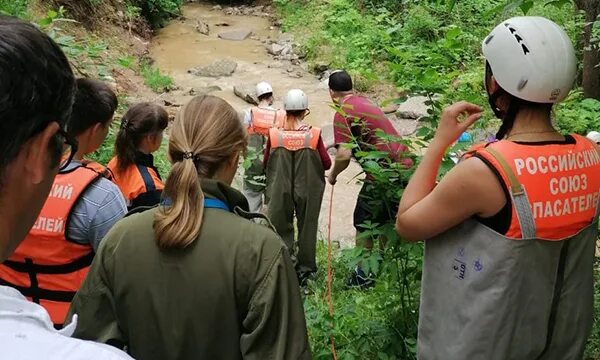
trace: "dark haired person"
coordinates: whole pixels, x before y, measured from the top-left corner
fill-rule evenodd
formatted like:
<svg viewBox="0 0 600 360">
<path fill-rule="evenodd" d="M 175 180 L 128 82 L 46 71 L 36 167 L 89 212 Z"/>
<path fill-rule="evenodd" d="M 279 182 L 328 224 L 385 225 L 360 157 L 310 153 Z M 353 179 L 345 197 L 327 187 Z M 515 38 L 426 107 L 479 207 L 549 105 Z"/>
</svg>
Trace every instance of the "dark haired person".
<svg viewBox="0 0 600 360">
<path fill-rule="evenodd" d="M 100 81 L 88 79 L 78 79 L 76 92 L 68 133 L 77 140 L 78 146 L 72 162 L 59 172 L 56 177 L 47 200 L 36 222 L 28 235 L 9 259 L 0 266 L 0 283 L 17 288 L 25 295 L 46 308 L 55 326 L 62 326 L 72 298 L 80 286 L 102 239 L 114 224 L 126 214 L 125 201 L 117 186 L 112 182 L 104 177 L 105 171 L 99 171 L 99 165 L 89 166 L 83 160 L 84 156 L 97 150 L 106 138 L 117 104 L 117 98 L 107 85 Z"/>
<path fill-rule="evenodd" d="M 244 123 L 247 129 L 249 135 L 248 148 L 248 155 L 253 157 L 252 161 L 249 168 L 245 170 L 244 177 L 243 192 L 249 203 L 250 212 L 255 213 L 261 212 L 263 205 L 263 196 L 265 192 L 266 185 L 264 163 L 264 153 L 270 129 L 281 126 L 286 116 L 285 111 L 273 108 L 274 98 L 272 86 L 268 83 L 263 81 L 256 85 L 256 95 L 260 103 L 244 113 Z"/>
<path fill-rule="evenodd" d="M 157 169 L 154 165 L 154 158 L 152 154 L 160 148 L 164 131 L 168 125 L 169 117 L 165 109 L 155 104 L 145 102 L 133 105 L 122 118 L 121 125 L 115 144 L 115 157 L 107 164 L 114 176 L 114 180 L 124 195 L 129 209 L 144 206 L 153 206 L 159 204 L 164 184 Z"/>
<path fill-rule="evenodd" d="M 357 142 L 360 150 L 365 151 L 377 150 L 389 153 L 392 159 L 403 162 L 407 167 L 412 166 L 412 160 L 401 158 L 408 149 L 403 143 L 387 143 L 378 137 L 376 132 L 381 131 L 388 135 L 399 136 L 391 122 L 377 105 L 367 98 L 354 93 L 352 80 L 349 74 L 342 69 L 331 73 L 329 80 L 329 92 L 334 104 L 339 108 L 334 117 L 334 142 L 337 150 L 334 165 L 328 176 L 328 181 L 332 186 L 336 183 L 338 175 L 348 167 L 351 159 L 355 154 L 356 146 L 351 150 L 348 145 Z M 390 203 L 389 199 L 379 199 L 379 195 L 373 189 L 375 185 L 371 176 L 367 173 L 355 206 L 353 223 L 357 233 L 356 246 L 362 246 L 371 251 L 374 242 L 369 238 L 365 239 L 360 234 L 363 230 L 362 224 L 368 221 L 380 224 L 394 220 L 398 204 L 394 201 Z M 374 283 L 358 266 L 347 285 L 365 287 L 370 286 Z M 388 205 L 375 208 L 368 202 L 376 200 Z M 359 165 L 363 166 L 363 162 L 359 161 Z"/>
<path fill-rule="evenodd" d="M 0 15 L 0 204 L 0 261 L 6 260 L 25 237 L 34 223 L 47 198 L 57 172 L 69 165 L 76 148 L 76 141 L 65 132 L 70 114 L 75 88 L 75 81 L 67 59 L 56 43 L 34 26 L 11 17 Z M 60 360 L 83 359 L 130 359 L 126 355 L 109 346 L 69 338 L 76 326 L 76 322 L 61 331 L 55 330 L 45 309 L 39 305 L 29 301 L 15 289 L 7 286 L 0 286 L 0 353 L 2 358 L 31 360 L 36 359 Z"/>
<path fill-rule="evenodd" d="M 570 38 L 556 23 L 541 17 L 518 17 L 502 21 L 483 41 L 482 52 L 486 61 L 485 83 L 490 105 L 502 124 L 496 136 L 498 140 L 478 149 L 460 162 L 436 185 L 436 177 L 444 152 L 469 126 L 481 117 L 482 108 L 465 102 L 457 103 L 444 110 L 436 133 L 402 196 L 396 223 L 398 232 L 406 239 L 426 240 L 421 296 L 418 343 L 418 359 L 582 359 L 587 339 L 591 331 L 594 314 L 593 299 L 594 289 L 593 270 L 600 192 L 600 157 L 594 143 L 580 135 L 561 135 L 552 125 L 552 106 L 567 97 L 576 77 L 577 61 Z"/>
</svg>

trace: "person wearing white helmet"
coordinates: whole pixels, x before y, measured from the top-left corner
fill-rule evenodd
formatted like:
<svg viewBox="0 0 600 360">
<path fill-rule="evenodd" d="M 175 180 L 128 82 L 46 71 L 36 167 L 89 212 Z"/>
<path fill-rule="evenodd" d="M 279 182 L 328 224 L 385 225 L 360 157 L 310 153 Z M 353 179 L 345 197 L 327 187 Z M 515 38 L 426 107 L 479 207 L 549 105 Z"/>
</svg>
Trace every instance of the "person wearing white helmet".
<svg viewBox="0 0 600 360">
<path fill-rule="evenodd" d="M 594 143 L 599 144 L 600 144 L 600 132 L 596 131 L 590 131 L 587 135 L 586 137 L 594 142 Z"/>
<path fill-rule="evenodd" d="M 282 123 L 285 117 L 285 111 L 281 110 L 277 110 L 272 107 L 274 101 L 273 88 L 269 83 L 262 81 L 256 85 L 256 95 L 259 101 L 258 105 L 245 112 L 244 117 L 244 123 L 247 129 L 249 135 L 248 150 L 248 155 L 251 159 L 250 167 L 245 170 L 243 188 L 243 192 L 249 202 L 250 212 L 255 213 L 261 212 L 263 205 L 263 196 L 265 189 L 265 177 L 263 163 L 263 153 L 265 149 L 266 138 L 268 135 L 269 129 Z"/>
<path fill-rule="evenodd" d="M 593 266 L 600 194 L 600 159 L 594 143 L 579 135 L 562 135 L 552 127 L 551 108 L 567 96 L 575 80 L 576 60 L 571 40 L 557 24 L 542 17 L 515 17 L 502 22 L 486 37 L 482 44 L 486 65 L 485 83 L 490 105 L 502 122 L 495 141 L 480 148 L 458 164 L 436 185 L 436 178 L 444 152 L 467 128 L 481 117 L 482 108 L 462 101 L 443 110 L 437 131 L 425 155 L 403 194 L 396 220 L 397 231 L 404 239 L 425 240 L 418 343 L 418 359 L 581 359 L 593 320 Z"/>
<path fill-rule="evenodd" d="M 300 284 L 305 285 L 310 275 L 316 272 L 316 245 L 319 215 L 325 186 L 325 171 L 331 167 L 331 161 L 321 135 L 321 129 L 307 125 L 302 121 L 310 112 L 308 106 L 308 98 L 302 90 L 292 89 L 287 93 L 284 103 L 286 114 L 285 122 L 281 128 L 272 128 L 269 133 L 265 155 L 266 179 L 266 196 L 268 204 L 268 215 L 272 223 L 295 259 L 295 266 Z M 295 246 L 294 215 L 297 221 L 297 246 Z"/>
</svg>

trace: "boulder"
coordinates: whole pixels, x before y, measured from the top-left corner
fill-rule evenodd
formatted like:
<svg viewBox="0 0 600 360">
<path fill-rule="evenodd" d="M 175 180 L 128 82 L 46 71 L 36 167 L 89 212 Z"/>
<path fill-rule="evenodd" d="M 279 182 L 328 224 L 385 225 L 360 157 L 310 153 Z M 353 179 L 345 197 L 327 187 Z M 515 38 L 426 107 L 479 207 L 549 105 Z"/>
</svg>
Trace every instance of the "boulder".
<svg viewBox="0 0 600 360">
<path fill-rule="evenodd" d="M 411 97 L 401 104 L 400 105 L 396 113 L 396 116 L 401 119 L 418 119 L 428 114 L 429 106 L 424 103 L 429 99 L 423 96 L 414 96 L 416 97 Z"/>
<path fill-rule="evenodd" d="M 252 31 L 248 29 L 237 29 L 239 30 L 234 30 L 220 33 L 219 32 L 218 37 L 224 40 L 237 41 L 242 41 L 246 39 L 250 36 L 252 35 Z"/>
<path fill-rule="evenodd" d="M 330 63 L 319 61 L 315 63 L 313 67 L 313 72 L 316 74 L 322 74 L 326 72 L 329 69 Z"/>
<path fill-rule="evenodd" d="M 210 30 L 209 27 L 208 23 L 204 22 L 205 21 L 198 20 L 196 26 L 195 25 L 195 30 L 199 33 L 205 35 L 209 35 Z"/>
<path fill-rule="evenodd" d="M 203 95 L 218 91 L 222 91 L 221 87 L 214 85 L 210 85 L 212 86 L 207 86 L 198 88 L 194 88 L 190 89 L 189 94 L 193 96 L 198 95 Z"/>
<path fill-rule="evenodd" d="M 398 119 L 394 114 L 387 116 L 391 121 L 393 126 L 400 135 L 404 137 L 413 135 L 417 132 L 419 122 L 416 120 L 402 119 Z"/>
<path fill-rule="evenodd" d="M 382 109 L 382 111 L 386 114 L 392 114 L 397 112 L 400 106 L 399 104 L 392 103 L 385 106 Z"/>
<path fill-rule="evenodd" d="M 227 59 L 218 60 L 209 65 L 197 67 L 192 69 L 188 70 L 188 73 L 198 76 L 205 77 L 214 77 L 231 76 L 235 71 L 237 67 L 237 62 Z"/>
<path fill-rule="evenodd" d="M 214 11 L 218 11 L 222 10 L 222 6 L 220 5 L 216 5 L 212 7 L 213 12 Z"/>
<path fill-rule="evenodd" d="M 258 99 L 255 92 L 255 86 L 251 84 L 243 84 L 239 85 L 235 85 L 234 88 L 234 94 L 245 101 L 249 103 L 254 105 L 258 105 Z"/>
<path fill-rule="evenodd" d="M 281 54 L 285 47 L 280 45 L 276 43 L 271 44 L 267 45 L 267 49 L 268 53 L 272 55 L 277 56 Z"/>
</svg>

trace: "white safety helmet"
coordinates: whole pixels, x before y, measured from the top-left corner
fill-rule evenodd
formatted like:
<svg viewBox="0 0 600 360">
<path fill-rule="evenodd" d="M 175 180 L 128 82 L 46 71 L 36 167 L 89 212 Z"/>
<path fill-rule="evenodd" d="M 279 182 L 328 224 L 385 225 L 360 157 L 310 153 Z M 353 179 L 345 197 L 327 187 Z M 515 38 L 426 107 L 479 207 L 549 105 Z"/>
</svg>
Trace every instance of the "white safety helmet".
<svg viewBox="0 0 600 360">
<path fill-rule="evenodd" d="M 543 17 L 514 17 L 502 22 L 484 39 L 482 46 L 482 52 L 492 71 L 493 75 L 500 87 L 513 96 L 527 101 L 539 103 L 557 103 L 564 99 L 572 88 L 576 75 L 576 61 L 575 52 L 570 39 L 563 29 L 553 22 Z"/>
<path fill-rule="evenodd" d="M 286 111 L 303 110 L 308 109 L 308 98 L 306 94 L 302 90 L 298 89 L 293 89 L 287 92 L 284 102 L 284 108 Z"/>
<path fill-rule="evenodd" d="M 592 131 L 587 134 L 587 138 L 591 140 L 597 144 L 600 144 L 600 132 L 596 131 Z"/>
<path fill-rule="evenodd" d="M 268 83 L 263 81 L 263 82 L 258 83 L 256 86 L 256 96 L 259 97 L 265 94 L 272 93 L 273 93 L 273 89 L 271 85 Z"/>
</svg>

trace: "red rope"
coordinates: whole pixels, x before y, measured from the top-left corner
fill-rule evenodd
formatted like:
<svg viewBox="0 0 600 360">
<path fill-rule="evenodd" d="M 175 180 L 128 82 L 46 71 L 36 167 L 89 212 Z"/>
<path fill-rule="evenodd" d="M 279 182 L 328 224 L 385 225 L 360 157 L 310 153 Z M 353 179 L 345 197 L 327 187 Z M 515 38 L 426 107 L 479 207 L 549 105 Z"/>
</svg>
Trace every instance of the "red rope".
<svg viewBox="0 0 600 360">
<path fill-rule="evenodd" d="M 329 305 L 329 309 L 330 315 L 332 319 L 332 331 L 330 336 L 331 346 L 332 355 L 334 360 L 337 360 L 337 356 L 335 346 L 333 331 L 333 318 L 334 314 L 332 292 L 333 271 L 332 270 L 332 245 L 331 240 L 332 218 L 333 204 L 334 186 L 332 185 L 331 189 L 330 202 L 328 222 L 328 245 L 327 262 L 328 282 L 327 297 Z"/>
</svg>

